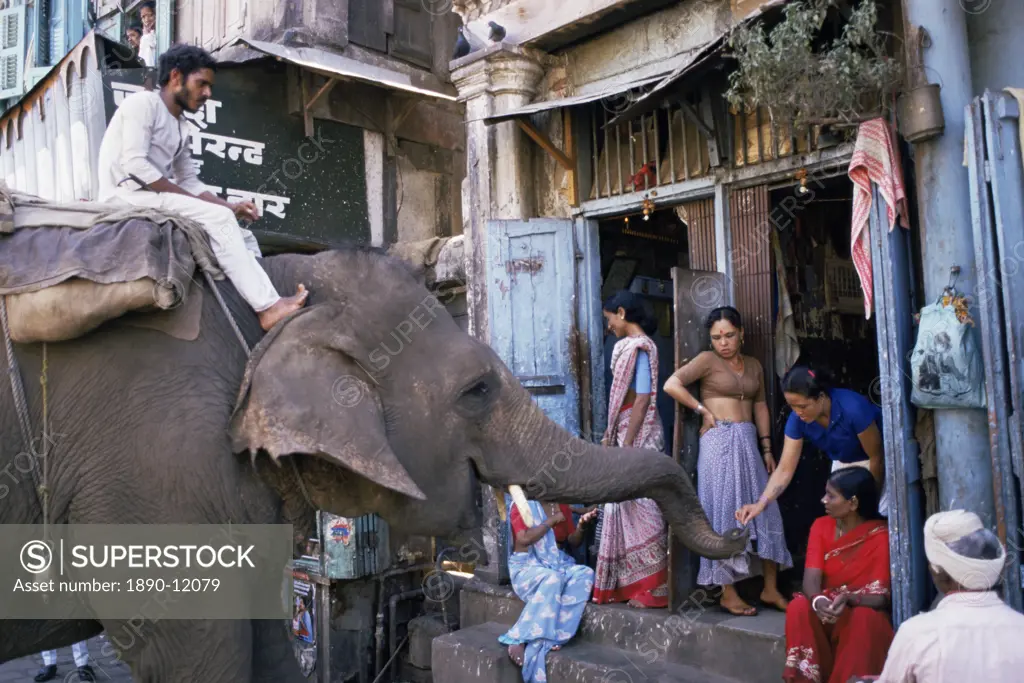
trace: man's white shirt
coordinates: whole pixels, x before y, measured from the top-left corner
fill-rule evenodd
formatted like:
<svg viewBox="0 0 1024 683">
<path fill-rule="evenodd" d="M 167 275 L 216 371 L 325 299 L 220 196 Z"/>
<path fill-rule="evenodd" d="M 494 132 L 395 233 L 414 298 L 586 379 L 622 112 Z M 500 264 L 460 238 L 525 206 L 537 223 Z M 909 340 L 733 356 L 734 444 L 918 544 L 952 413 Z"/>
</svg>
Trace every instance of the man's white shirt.
<svg viewBox="0 0 1024 683">
<path fill-rule="evenodd" d="M 199 195 L 208 190 L 199 179 L 196 166 L 192 158 L 190 140 L 191 126 L 185 117 L 175 118 L 170 112 L 157 91 L 142 91 L 131 94 L 124 99 L 113 116 L 102 141 L 99 153 L 99 201 L 107 201 L 120 191 L 133 191 L 144 189 L 129 176 L 135 176 L 148 185 L 164 176 L 191 194 Z"/>
</svg>

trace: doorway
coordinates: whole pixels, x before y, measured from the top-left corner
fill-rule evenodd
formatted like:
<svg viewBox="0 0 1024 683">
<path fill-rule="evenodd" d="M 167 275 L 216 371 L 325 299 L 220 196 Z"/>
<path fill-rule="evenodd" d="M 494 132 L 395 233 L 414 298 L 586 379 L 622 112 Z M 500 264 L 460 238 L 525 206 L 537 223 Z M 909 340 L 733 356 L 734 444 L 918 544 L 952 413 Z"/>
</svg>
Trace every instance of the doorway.
<svg viewBox="0 0 1024 683">
<path fill-rule="evenodd" d="M 657 408 L 665 436 L 664 453 L 671 454 L 675 407 L 674 400 L 660 389 L 675 370 L 674 327 L 672 268 L 692 268 L 690 254 L 694 224 L 701 222 L 709 224 L 713 240 L 713 219 L 712 200 L 708 199 L 653 211 L 647 214 L 624 215 L 599 222 L 599 234 L 601 261 L 601 298 L 603 302 L 620 290 L 628 290 L 640 295 L 657 324 L 656 329 L 649 335 L 658 349 L 658 367 Z M 617 338 L 606 330 L 604 338 L 605 403 L 609 399 L 612 377 L 610 361 Z"/>
<path fill-rule="evenodd" d="M 774 237 L 771 256 L 775 282 L 773 288 L 771 345 L 776 367 L 774 405 L 770 406 L 773 417 L 773 453 L 781 455 L 785 425 L 791 411 L 782 396 L 780 371 L 791 363 L 829 369 L 833 373 L 837 385 L 862 394 L 881 406 L 877 342 L 875 319 L 865 320 L 863 294 L 850 252 L 853 186 L 845 176 L 771 189 L 768 194 Z M 815 519 L 825 514 L 821 501 L 832 461 L 807 441 L 791 484 L 778 500 L 783 519 L 787 544 L 793 557 L 794 568 L 786 578 L 791 589 L 800 586 L 810 528 Z M 778 313 L 787 296 L 793 315 L 780 331 Z"/>
</svg>

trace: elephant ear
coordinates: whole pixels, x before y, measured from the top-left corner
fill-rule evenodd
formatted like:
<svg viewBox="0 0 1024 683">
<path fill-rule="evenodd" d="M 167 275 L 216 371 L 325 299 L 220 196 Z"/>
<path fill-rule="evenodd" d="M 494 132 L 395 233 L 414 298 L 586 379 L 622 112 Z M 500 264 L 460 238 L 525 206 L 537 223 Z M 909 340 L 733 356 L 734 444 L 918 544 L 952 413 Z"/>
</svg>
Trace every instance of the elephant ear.
<svg viewBox="0 0 1024 683">
<path fill-rule="evenodd" d="M 230 424 L 232 443 L 235 452 L 266 450 L 277 463 L 281 456 L 298 453 L 314 455 L 348 469 L 380 485 L 417 499 L 426 498 L 392 451 L 386 437 L 382 406 L 371 377 L 355 362 L 358 350 L 355 338 L 337 329 L 341 318 L 339 308 L 330 304 L 319 304 L 301 309 L 284 320 L 268 333 L 251 353 Z"/>
</svg>

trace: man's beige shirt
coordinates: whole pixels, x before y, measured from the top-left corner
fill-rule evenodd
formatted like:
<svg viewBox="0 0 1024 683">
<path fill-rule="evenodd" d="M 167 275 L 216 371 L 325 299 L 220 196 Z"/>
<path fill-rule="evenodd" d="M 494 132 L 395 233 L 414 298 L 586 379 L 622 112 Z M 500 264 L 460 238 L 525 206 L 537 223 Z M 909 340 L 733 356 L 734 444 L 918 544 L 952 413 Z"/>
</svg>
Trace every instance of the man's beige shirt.
<svg viewBox="0 0 1024 683">
<path fill-rule="evenodd" d="M 1017 683 L 1024 680 L 1024 615 L 1007 606 L 994 592 L 966 592 L 946 595 L 933 611 L 914 616 L 901 625 L 890 648 L 885 667 L 879 679 L 879 683 Z"/>
</svg>

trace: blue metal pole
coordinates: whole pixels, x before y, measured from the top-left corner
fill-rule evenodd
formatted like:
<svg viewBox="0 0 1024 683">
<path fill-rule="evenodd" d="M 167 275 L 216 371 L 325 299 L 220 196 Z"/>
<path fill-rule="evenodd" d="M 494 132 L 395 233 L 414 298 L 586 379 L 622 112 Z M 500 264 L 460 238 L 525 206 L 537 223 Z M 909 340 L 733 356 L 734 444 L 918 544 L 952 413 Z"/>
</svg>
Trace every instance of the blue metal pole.
<svg viewBox="0 0 1024 683">
<path fill-rule="evenodd" d="M 921 52 L 925 79 L 941 84 L 941 100 L 945 121 L 945 133 L 934 139 L 916 144 L 914 150 L 921 235 L 925 302 L 935 301 L 950 280 L 950 270 L 954 265 L 962 267 L 956 288 L 970 295 L 976 295 L 978 281 L 974 261 L 968 172 L 964 164 L 965 107 L 973 97 L 965 11 L 958 0 L 904 0 L 908 42 L 916 35 L 916 27 L 925 28 L 931 44 Z M 990 529 L 995 523 L 992 471 L 988 435 L 987 417 L 984 410 L 936 410 L 934 418 L 940 503 L 942 509 L 961 508 L 976 512 Z"/>
</svg>

